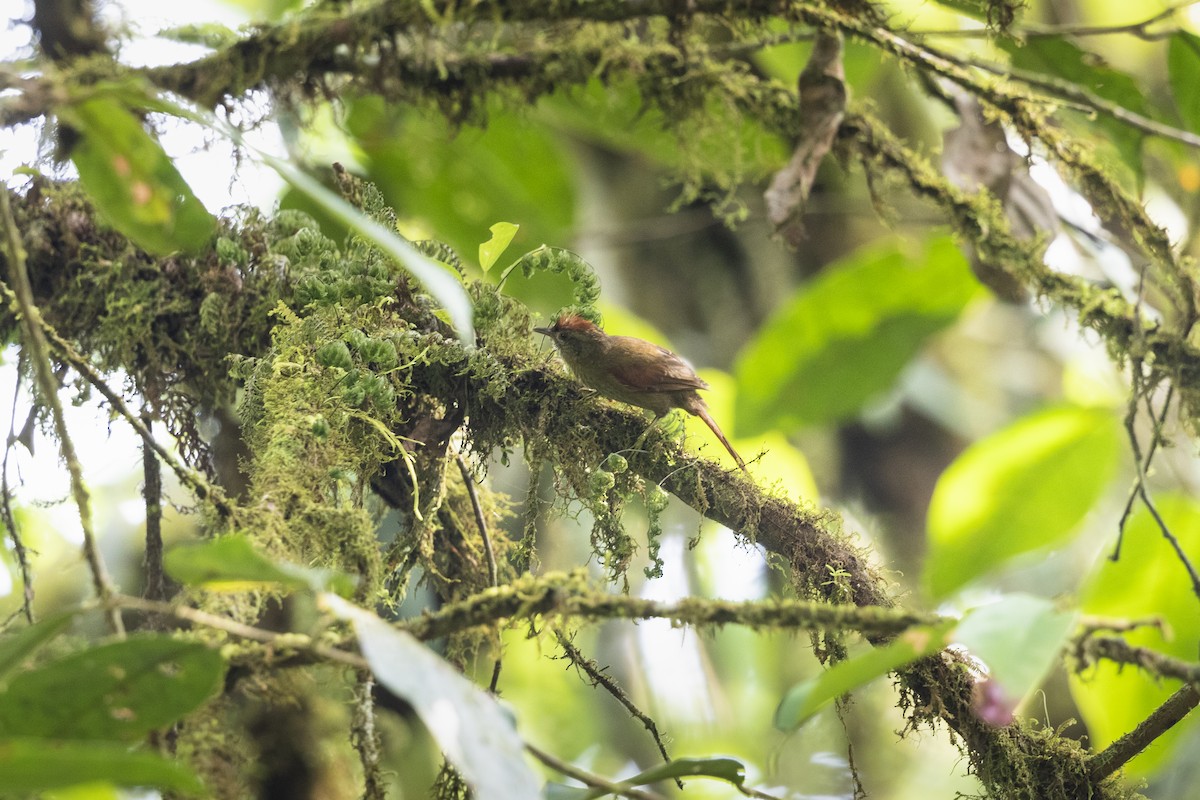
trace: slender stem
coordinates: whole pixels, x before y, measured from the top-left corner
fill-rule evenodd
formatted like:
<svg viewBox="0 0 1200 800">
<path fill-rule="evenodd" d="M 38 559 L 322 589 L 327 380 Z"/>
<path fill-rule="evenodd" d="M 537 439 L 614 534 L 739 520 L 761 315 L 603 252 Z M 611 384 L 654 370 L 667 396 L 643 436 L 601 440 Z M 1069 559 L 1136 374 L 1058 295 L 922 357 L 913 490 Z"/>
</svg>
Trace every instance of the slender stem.
<svg viewBox="0 0 1200 800">
<path fill-rule="evenodd" d="M 489 575 L 489 586 L 494 587 L 499 586 L 498 568 L 490 535 L 485 517 L 478 496 L 473 476 L 462 454 L 456 456 L 456 461 L 472 506 L 476 523 L 483 543 Z M 498 654 L 494 662 L 489 688 L 492 693 L 496 693 L 502 666 L 501 658 Z M 502 646 L 498 640 L 497 647 Z"/>
<path fill-rule="evenodd" d="M 26 255 L 11 207 L 8 190 L 0 188 L 0 214 L 3 218 L 9 277 L 24 331 L 31 362 L 42 399 L 50 409 L 62 457 L 68 468 L 73 497 L 78 510 L 83 536 L 83 551 L 91 572 L 94 589 L 98 597 L 106 603 L 115 591 L 97 544 L 90 506 L 90 497 L 83 479 L 82 469 L 68 431 L 58 394 L 58 386 L 49 357 L 49 351 L 41 315 L 33 300 L 33 293 L 26 267 Z M 124 636 L 124 625 L 118 607 L 105 605 L 109 627 L 119 636 Z"/>
<path fill-rule="evenodd" d="M 105 603 L 115 607 L 172 617 L 189 623 L 221 631 L 240 638 L 272 645 L 282 650 L 293 650 L 309 652 L 322 659 L 349 665 L 357 669 L 370 670 L 369 665 L 362 656 L 317 643 L 310 636 L 296 633 L 281 633 L 262 629 L 218 615 L 202 611 L 188 606 L 119 594 L 114 594 Z"/>
<path fill-rule="evenodd" d="M 620 782 L 616 782 L 577 767 L 546 752 L 526 742 L 526 750 L 538 760 L 555 771 L 593 788 L 604 790 L 610 794 L 632 798 L 636 800 L 666 800 L 662 795 L 631 787 Z"/>
<path fill-rule="evenodd" d="M 570 661 L 587 675 L 594 686 L 599 686 L 605 690 L 645 727 L 652 737 L 664 761 L 669 763 L 671 759 L 654 720 L 635 705 L 629 695 L 593 661 L 585 656 L 561 630 L 555 630 L 556 639 Z M 675 779 L 681 790 L 684 786 L 679 778 Z"/>
<path fill-rule="evenodd" d="M 34 592 L 29 555 L 18 528 L 11 502 L 12 496 L 8 480 L 8 461 L 13 445 L 20 437 L 15 432 L 15 421 L 21 382 L 21 369 L 18 364 L 17 379 L 14 383 L 13 403 L 9 434 L 7 438 L 3 460 L 0 466 L 0 516 L 11 540 L 22 582 L 22 612 L 29 624 L 34 622 L 32 607 Z M 26 427 L 36 418 L 36 406 L 31 411 Z M 25 359 L 23 353 L 18 361 Z M 27 445 L 31 447 L 33 442 L 29 441 Z"/>
<path fill-rule="evenodd" d="M 164 600 L 166 596 L 166 585 L 163 564 L 162 515 L 162 485 L 161 466 L 152 447 L 143 441 L 143 466 L 144 480 L 143 493 L 146 515 L 145 542 L 145 555 L 144 560 L 146 572 L 144 595 L 150 600 Z M 148 416 L 143 421 L 150 431 L 150 420 Z"/>
</svg>

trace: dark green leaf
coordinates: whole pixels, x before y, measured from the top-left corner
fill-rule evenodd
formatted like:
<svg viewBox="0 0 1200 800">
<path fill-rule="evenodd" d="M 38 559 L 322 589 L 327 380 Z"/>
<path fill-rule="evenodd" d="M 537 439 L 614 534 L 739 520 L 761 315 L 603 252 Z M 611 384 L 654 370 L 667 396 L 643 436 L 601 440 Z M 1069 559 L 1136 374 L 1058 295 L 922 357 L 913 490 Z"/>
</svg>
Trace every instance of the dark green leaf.
<svg viewBox="0 0 1200 800">
<path fill-rule="evenodd" d="M 80 174 L 80 181 L 101 214 L 115 227 L 141 247 L 153 253 L 164 254 L 180 250 L 195 250 L 207 244 L 215 230 L 215 220 L 198 200 L 156 140 L 145 130 L 138 118 L 113 97 L 98 97 L 60 109 L 60 116 L 80 133 L 80 140 L 70 154 Z"/>
<path fill-rule="evenodd" d="M 22 736 L 52 738 L 138 740 L 148 732 L 174 722 L 212 696 L 220 686 L 225 664 L 217 652 L 203 645 L 160 636 L 146 636 L 92 648 L 13 677 L 0 697 L 0 737 Z"/>
<path fill-rule="evenodd" d="M 1189 130 L 1200 133 L 1200 37 L 1187 31 L 1178 31 L 1171 36 L 1168 51 L 1168 75 L 1173 96 L 1181 118 Z"/>
<path fill-rule="evenodd" d="M 858 252 L 830 268 L 783 305 L 743 351 L 736 366 L 737 390 L 736 431 L 742 437 L 779 427 L 791 428 L 852 417 L 872 398 L 886 391 L 929 336 L 953 322 L 971 298 L 981 291 L 958 248 L 946 237 L 915 251 L 897 243 Z"/>
<path fill-rule="evenodd" d="M 63 788 L 83 783 L 102 781 L 121 787 L 154 787 L 198 795 L 205 789 L 197 777 L 185 765 L 165 759 L 155 753 L 130 751 L 127 746 L 108 742 L 61 741 L 41 739 L 2 738 L 0 742 L 0 795 L 7 797 L 15 793 L 35 792 Z"/>
<path fill-rule="evenodd" d="M 7 678 L 20 664 L 35 653 L 46 643 L 67 628 L 76 615 L 74 610 L 57 614 L 42 620 L 33 625 L 21 629 L 16 633 L 0 639 L 0 680 Z"/>
<path fill-rule="evenodd" d="M 169 575 L 184 584 L 203 587 L 216 591 L 243 591 L 257 587 L 262 584 L 275 584 L 291 589 L 331 590 L 346 596 L 352 594 L 356 583 L 355 577 L 329 569 L 306 568 L 284 562 L 274 562 L 256 550 L 250 540 L 242 535 L 228 535 L 209 541 L 184 544 L 171 548 L 165 555 L 164 566 Z"/>
<path fill-rule="evenodd" d="M 925 571 L 926 584 L 934 598 L 940 598 L 1018 555 L 1061 542 L 1071 534 L 1109 482 L 1119 457 L 1120 433 L 1116 417 L 1106 409 L 1063 406 L 1034 414 L 972 445 L 945 470 L 935 488 L 927 516 L 928 553 Z"/>
<path fill-rule="evenodd" d="M 410 703 L 450 763 L 456 767 L 478 800 L 533 800 L 540 797 L 540 782 L 525 762 L 523 742 L 514 729 L 512 720 L 493 697 L 463 677 L 461 673 L 410 635 L 393 627 L 374 614 L 331 595 L 323 595 L 323 603 L 334 615 L 353 624 L 361 651 L 379 682 L 397 696 Z"/>
<path fill-rule="evenodd" d="M 775 725 L 782 730 L 793 730 L 843 695 L 915 660 L 938 652 L 949 643 L 949 634 L 955 624 L 952 620 L 934 627 L 921 627 L 909 629 L 885 647 L 877 648 L 839 662 L 815 678 L 797 684 L 787 692 L 776 710 Z"/>
</svg>

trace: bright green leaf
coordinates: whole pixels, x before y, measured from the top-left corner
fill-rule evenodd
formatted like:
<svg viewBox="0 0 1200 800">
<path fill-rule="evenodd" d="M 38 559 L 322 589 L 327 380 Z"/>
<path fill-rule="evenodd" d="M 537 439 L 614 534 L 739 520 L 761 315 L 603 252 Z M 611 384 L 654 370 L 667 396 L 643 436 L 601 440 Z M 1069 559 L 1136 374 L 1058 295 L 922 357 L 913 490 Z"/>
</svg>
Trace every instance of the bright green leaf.
<svg viewBox="0 0 1200 800">
<path fill-rule="evenodd" d="M 13 634 L 0 639 L 0 680 L 6 678 L 24 661 L 34 654 L 46 643 L 67 628 L 76 615 L 75 611 L 66 611 L 46 618 Z"/>
<path fill-rule="evenodd" d="M 997 602 L 974 609 L 967 614 L 955 630 L 953 638 L 986 664 L 991 677 L 999 683 L 1007 697 L 1019 702 L 1037 688 L 1058 658 L 1064 644 L 1078 617 L 1076 611 L 1059 611 L 1051 601 L 1023 594 L 1012 594 L 1002 598 Z"/>
<path fill-rule="evenodd" d="M 229 535 L 208 541 L 183 544 L 171 548 L 164 556 L 164 566 L 168 574 L 185 585 L 200 586 L 215 591 L 235 592 L 258 588 L 263 584 L 275 584 L 292 589 L 320 591 L 332 590 L 344 596 L 352 594 L 357 581 L 354 577 L 329 569 L 307 568 L 284 562 L 273 561 L 256 550 L 250 540 L 242 535 Z"/>
<path fill-rule="evenodd" d="M 360 649 L 380 683 L 412 706 L 449 761 L 455 766 L 478 800 L 534 800 L 541 797 L 540 782 L 525 761 L 523 742 L 514 729 L 512 720 L 493 697 L 465 678 L 454 668 L 406 632 L 398 630 L 374 614 L 327 593 L 321 598 L 325 607 L 336 616 L 354 626 Z"/>
<path fill-rule="evenodd" d="M 207 243 L 215 231 L 215 220 L 198 200 L 162 148 L 130 111 L 115 98 L 98 97 L 59 109 L 60 116 L 80 133 L 80 140 L 70 154 L 78 170 L 81 184 L 88 193 L 97 209 L 111 224 L 145 250 L 159 254 L 198 249 Z"/>
<path fill-rule="evenodd" d="M 42 737 L 47 738 L 139 740 L 149 731 L 169 725 L 200 705 L 219 689 L 224 673 L 224 662 L 218 652 L 201 644 L 159 636 L 145 636 L 90 648 L 13 677 L 0 697 L 0 736 Z"/>
<path fill-rule="evenodd" d="M 1109 410 L 1064 405 L 1029 416 L 970 446 L 941 474 L 931 499 L 927 519 L 928 554 L 925 571 L 926 584 L 934 598 L 940 598 L 1018 555 L 1062 542 L 1069 536 L 1108 485 L 1120 453 L 1120 424 Z"/>
<path fill-rule="evenodd" d="M 21 738 L 0 738 L 0 794 L 7 797 L 17 793 L 39 792 L 88 782 L 103 781 L 123 787 L 155 787 L 197 795 L 203 793 L 203 786 L 195 775 L 185 765 L 164 758 L 155 753 L 130 751 L 128 746 L 114 743 L 94 741 L 63 741 Z"/>
<path fill-rule="evenodd" d="M 1102 556 L 1080 593 L 1080 611 L 1103 618 L 1156 618 L 1164 620 L 1166 631 L 1147 626 L 1121 635 L 1131 643 L 1190 662 L 1196 660 L 1196 644 L 1200 639 L 1200 616 L 1188 573 L 1147 510 L 1141 507 L 1126 525 L 1119 561 L 1113 562 Z M 1070 674 L 1071 693 L 1086 722 L 1092 747 L 1099 751 L 1143 721 L 1180 687 L 1176 681 L 1156 679 L 1140 670 L 1103 661 L 1080 674 Z M 1200 506 L 1195 499 L 1181 495 L 1155 496 L 1156 508 L 1183 549 L 1195 561 L 1200 549 Z M 1133 777 L 1146 777 L 1167 762 L 1179 742 L 1192 738 L 1200 721 L 1194 714 L 1158 737 L 1151 745 L 1124 768 Z M 1110 552 L 1114 539 L 1103 542 L 1104 556 Z"/>
<path fill-rule="evenodd" d="M 957 246 L 948 238 L 941 238 L 918 251 L 897 243 L 860 251 L 828 269 L 784 304 L 741 353 L 736 366 L 737 390 L 736 431 L 744 437 L 779 427 L 789 428 L 850 418 L 874 397 L 886 391 L 928 338 L 955 320 L 971 298 L 981 291 Z"/>
<path fill-rule="evenodd" d="M 1194 132 L 1200 132 L 1200 93 L 1197 89 L 1200 84 L 1200 36 L 1181 30 L 1171 35 L 1168 51 L 1168 75 L 1173 96 L 1181 118 L 1188 129 Z"/>
<path fill-rule="evenodd" d="M 484 272 L 488 272 L 514 238 L 519 229 L 519 225 L 506 222 L 499 222 L 492 225 L 490 229 L 492 237 L 487 241 L 479 245 L 479 262 Z"/>
<path fill-rule="evenodd" d="M 949 621 L 938 626 L 913 628 L 906 631 L 889 644 L 839 662 L 816 677 L 793 686 L 786 694 L 776 710 L 775 725 L 782 730 L 794 730 L 843 695 L 913 661 L 938 652 L 949 643 L 949 633 L 955 622 Z"/>
</svg>

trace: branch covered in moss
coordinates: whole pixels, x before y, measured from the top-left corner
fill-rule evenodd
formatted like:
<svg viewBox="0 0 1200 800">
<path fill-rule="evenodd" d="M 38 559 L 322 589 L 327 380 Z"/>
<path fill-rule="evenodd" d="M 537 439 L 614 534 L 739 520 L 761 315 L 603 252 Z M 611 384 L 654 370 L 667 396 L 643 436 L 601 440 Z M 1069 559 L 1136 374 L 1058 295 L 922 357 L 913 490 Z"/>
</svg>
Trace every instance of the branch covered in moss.
<svg viewBox="0 0 1200 800">
<path fill-rule="evenodd" d="M 690 598 L 674 603 L 665 603 L 619 594 L 588 586 L 586 579 L 580 574 L 552 573 L 540 576 L 526 576 L 411 620 L 403 621 L 398 625 L 423 641 L 435 639 L 473 627 L 490 625 L 505 619 L 556 615 L 572 619 L 668 619 L 678 624 L 705 626 L 733 624 L 757 628 L 782 628 L 792 630 L 849 630 L 871 635 L 896 634 L 914 626 L 936 623 L 938 616 L 874 606 L 860 607 L 805 601 L 787 600 L 736 602 Z"/>
</svg>

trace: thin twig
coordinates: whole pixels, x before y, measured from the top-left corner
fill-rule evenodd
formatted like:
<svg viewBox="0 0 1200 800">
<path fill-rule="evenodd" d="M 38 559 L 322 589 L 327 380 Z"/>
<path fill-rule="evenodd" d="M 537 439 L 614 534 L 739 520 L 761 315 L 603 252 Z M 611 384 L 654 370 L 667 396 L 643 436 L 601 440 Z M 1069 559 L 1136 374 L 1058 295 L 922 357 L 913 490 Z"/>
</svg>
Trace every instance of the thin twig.
<svg viewBox="0 0 1200 800">
<path fill-rule="evenodd" d="M 1124 422 L 1127 430 L 1137 472 L 1134 490 L 1154 520 L 1163 536 L 1171 546 L 1187 572 L 1192 583 L 1193 592 L 1200 598 L 1200 575 L 1182 546 L 1158 511 L 1146 488 L 1146 471 L 1161 433 L 1161 427 L 1172 396 L 1168 394 L 1159 418 L 1156 422 L 1155 430 L 1147 456 L 1143 457 L 1134 426 L 1136 415 L 1136 399 L 1140 393 L 1137 389 L 1138 379 L 1135 375 L 1135 388 L 1133 402 Z M 1119 555 L 1120 537 L 1118 547 L 1110 558 L 1115 561 Z M 1124 528 L 1125 515 L 1121 521 L 1121 530 Z"/>
<path fill-rule="evenodd" d="M 635 718 L 645 727 L 652 737 L 664 761 L 670 763 L 671 759 L 654 720 L 638 708 L 625 691 L 598 666 L 596 662 L 586 657 L 561 630 L 555 630 L 556 639 L 570 661 L 579 669 L 586 673 L 593 685 L 601 687 L 615 699 Z M 676 777 L 676 783 L 683 789 L 683 781 Z"/>
<path fill-rule="evenodd" d="M 476 523 L 483 543 L 489 575 L 489 585 L 496 588 L 499 584 L 498 569 L 493 547 L 485 516 L 480 503 L 475 485 L 474 479 L 463 456 L 459 454 L 455 458 L 473 509 Z M 501 671 L 502 663 L 499 653 L 500 643 L 497 635 L 497 642 L 498 654 L 494 662 L 492 675 L 489 688 L 492 693 L 496 692 Z"/>
<path fill-rule="evenodd" d="M 143 469 L 144 477 L 143 494 L 146 514 L 145 535 L 145 552 L 144 561 L 146 573 L 144 596 L 152 600 L 164 600 L 166 596 L 165 579 L 163 565 L 162 515 L 162 482 L 161 467 L 156 455 L 151 447 L 143 440 Z M 151 422 L 148 416 L 143 420 L 149 431 Z"/>
<path fill-rule="evenodd" d="M 1200 0 L 1191 0 L 1165 9 L 1142 21 L 1108 26 L 1092 25 L 1052 25 L 1026 24 L 1011 31 L 1019 39 L 1059 37 L 1086 37 L 1125 34 L 1149 41 L 1155 41 L 1177 33 L 1178 29 L 1150 32 L 1150 26 L 1174 16 L 1177 12 L 1194 4 Z M 994 38 L 994 32 L 985 27 L 967 29 L 909 30 L 906 34 L 912 36 L 950 38 Z"/>
<path fill-rule="evenodd" d="M 1083 664 L 1089 664 L 1104 660 L 1119 664 L 1127 664 L 1139 667 L 1157 678 L 1169 678 L 1178 680 L 1200 687 L 1200 664 L 1181 660 L 1149 648 L 1133 645 L 1123 638 L 1110 636 L 1084 636 L 1074 646 L 1075 658 Z"/>
<path fill-rule="evenodd" d="M 16 380 L 14 386 L 13 402 L 9 433 L 7 437 L 3 462 L 0 467 L 0 517 L 7 530 L 12 543 L 22 582 L 22 611 L 28 623 L 34 623 L 32 607 L 34 592 L 29 555 L 20 534 L 11 505 L 12 496 L 8 480 L 8 470 L 9 456 L 17 437 L 15 433 L 15 421 L 21 382 L 21 370 L 20 363 L 24 358 L 23 352 L 19 357 Z M 30 413 L 32 419 L 36 411 L 36 404 Z"/>
<path fill-rule="evenodd" d="M 221 631 L 237 637 L 274 646 L 282 650 L 288 650 L 308 652 L 324 660 L 338 662 L 358 669 L 369 670 L 369 665 L 362 656 L 315 642 L 309 635 L 295 633 L 283 633 L 262 629 L 221 616 L 183 605 L 114 593 L 106 602 L 107 606 L 166 616 L 197 625 Z"/>
<path fill-rule="evenodd" d="M 94 588 L 98 597 L 105 602 L 115 593 L 112 582 L 97 544 L 90 506 L 90 497 L 83 480 L 82 470 L 66 425 L 50 360 L 43 319 L 35 304 L 26 266 L 26 254 L 10 204 L 8 191 L 0 188 L 0 213 L 3 217 L 9 277 L 17 311 L 20 315 L 32 366 L 39 390 L 50 410 L 62 458 L 66 463 L 83 533 L 83 550 L 90 569 Z M 124 625 L 118 608 L 109 606 L 106 610 L 109 627 L 119 636 L 124 636 Z"/>
<path fill-rule="evenodd" d="M 204 476 L 182 463 L 164 446 L 156 440 L 138 415 L 130 408 L 121 395 L 114 391 L 88 360 L 83 356 L 47 322 L 39 317 L 45 339 L 55 352 L 58 359 L 71 367 L 90 385 L 102 395 L 113 410 L 127 422 L 142 439 L 176 475 L 182 484 L 187 487 L 200 499 L 209 501 L 220 514 L 227 517 L 233 515 L 233 506 L 226 500 L 222 491 L 208 482 Z M 19 301 L 10 287 L 0 283 L 0 291 L 13 305 Z"/>
</svg>

